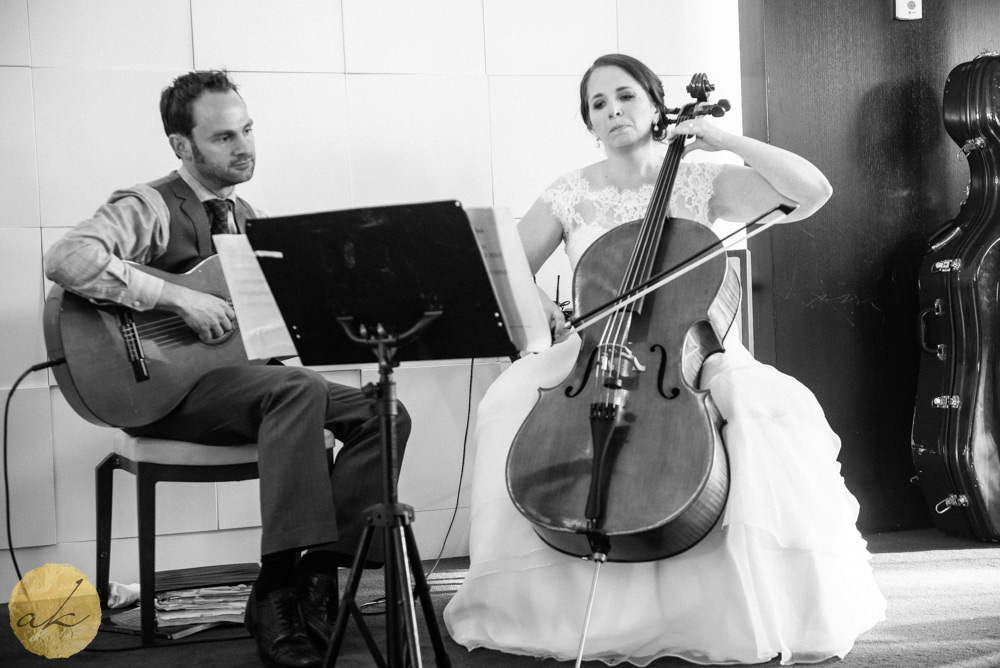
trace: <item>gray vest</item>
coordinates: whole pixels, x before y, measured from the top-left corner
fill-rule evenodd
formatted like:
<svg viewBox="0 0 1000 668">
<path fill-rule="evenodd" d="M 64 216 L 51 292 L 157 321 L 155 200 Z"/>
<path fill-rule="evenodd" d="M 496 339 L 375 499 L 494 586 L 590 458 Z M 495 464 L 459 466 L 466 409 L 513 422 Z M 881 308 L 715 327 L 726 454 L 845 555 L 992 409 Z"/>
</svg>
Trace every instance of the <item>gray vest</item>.
<svg viewBox="0 0 1000 668">
<path fill-rule="evenodd" d="M 167 251 L 148 265 L 172 273 L 183 273 L 191 269 L 205 259 L 215 254 L 211 238 L 211 225 L 207 212 L 190 186 L 174 171 L 169 175 L 147 184 L 160 193 L 168 208 L 170 231 Z M 253 208 L 244 200 L 236 196 L 235 216 L 238 229 L 243 230 L 245 219 L 255 217 Z"/>
</svg>

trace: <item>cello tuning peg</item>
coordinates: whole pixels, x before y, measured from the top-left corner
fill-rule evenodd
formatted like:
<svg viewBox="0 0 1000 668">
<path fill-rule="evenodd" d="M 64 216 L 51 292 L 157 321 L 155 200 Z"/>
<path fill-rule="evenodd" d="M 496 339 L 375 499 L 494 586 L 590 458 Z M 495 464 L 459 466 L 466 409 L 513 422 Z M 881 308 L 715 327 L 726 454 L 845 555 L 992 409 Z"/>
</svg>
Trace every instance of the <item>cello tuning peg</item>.
<svg viewBox="0 0 1000 668">
<path fill-rule="evenodd" d="M 679 120 L 675 117 L 680 114 L 682 110 L 681 108 L 664 108 L 660 122 L 665 125 L 676 124 Z"/>
<path fill-rule="evenodd" d="M 731 106 L 730 102 L 726 99 L 721 99 L 717 101 L 716 105 L 721 108 L 727 112 L 731 110 Z"/>
<path fill-rule="evenodd" d="M 718 118 L 724 116 L 728 108 L 729 107 L 718 104 L 706 104 L 695 111 L 695 116 L 710 116 Z"/>
</svg>

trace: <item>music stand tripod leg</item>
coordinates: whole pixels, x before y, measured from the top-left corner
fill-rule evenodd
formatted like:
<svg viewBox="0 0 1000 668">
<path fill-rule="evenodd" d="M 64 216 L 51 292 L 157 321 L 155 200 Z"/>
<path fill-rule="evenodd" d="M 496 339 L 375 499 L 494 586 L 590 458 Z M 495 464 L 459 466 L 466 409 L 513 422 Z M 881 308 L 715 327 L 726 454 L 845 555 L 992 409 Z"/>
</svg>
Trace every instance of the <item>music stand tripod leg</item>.
<svg viewBox="0 0 1000 668">
<path fill-rule="evenodd" d="M 420 656 L 414 595 L 420 600 L 423 614 L 434 652 L 437 666 L 447 668 L 451 666 L 440 632 L 430 596 L 430 590 L 425 577 L 411 525 L 414 518 L 412 507 L 404 504 L 395 504 L 391 527 L 387 530 L 392 532 L 392 548 L 398 576 L 397 585 L 406 631 L 409 665 L 418 667 L 422 665 Z M 397 656 L 402 656 L 401 651 L 397 650 Z M 397 634 L 397 638 L 402 638 L 402 634 Z"/>
<path fill-rule="evenodd" d="M 376 662 L 381 668 L 385 665 L 364 623 L 354 599 L 376 526 L 383 530 L 385 560 L 386 618 L 388 668 L 422 668 L 413 596 L 414 590 L 410 575 L 414 575 L 439 668 L 450 668 L 450 662 L 441 639 L 411 527 L 414 514 L 413 507 L 398 503 L 396 477 L 396 418 L 398 410 L 392 371 L 396 363 L 392 358 L 396 347 L 389 343 L 398 344 L 424 327 L 436 316 L 425 316 L 424 320 L 397 340 L 391 340 L 379 326 L 377 338 L 365 344 L 377 349 L 380 373 L 378 385 L 365 387 L 365 393 L 376 398 L 382 439 L 383 503 L 368 508 L 365 513 L 366 524 L 336 621 L 334 633 L 323 666 L 335 665 L 346 628 L 348 614 L 354 615 Z M 408 661 L 403 658 L 403 633 Z M 353 340 L 364 341 L 353 336 L 348 332 Z"/>
<path fill-rule="evenodd" d="M 356 603 L 356 594 L 363 571 L 363 565 L 368 554 L 374 533 L 373 525 L 369 522 L 365 527 L 352 566 L 346 587 L 340 603 L 332 637 L 328 647 L 323 666 L 335 665 L 345 634 L 349 616 L 354 617 L 365 642 L 378 668 L 388 668 L 379 650 L 378 646 L 363 617 Z"/>
<path fill-rule="evenodd" d="M 425 620 L 437 661 L 439 666 L 450 666 L 450 662 L 445 649 L 430 596 L 430 589 L 423 571 L 414 536 L 410 525 L 406 524 L 403 528 L 405 532 L 405 539 L 416 584 L 414 592 L 420 600 Z"/>
</svg>

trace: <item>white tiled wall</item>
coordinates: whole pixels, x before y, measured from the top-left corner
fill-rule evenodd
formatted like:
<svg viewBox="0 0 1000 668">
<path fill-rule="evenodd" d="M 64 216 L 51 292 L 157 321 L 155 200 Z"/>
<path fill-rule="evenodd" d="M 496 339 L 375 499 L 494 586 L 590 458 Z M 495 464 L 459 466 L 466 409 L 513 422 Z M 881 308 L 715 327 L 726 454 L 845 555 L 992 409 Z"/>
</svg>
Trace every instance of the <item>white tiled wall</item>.
<svg viewBox="0 0 1000 668">
<path fill-rule="evenodd" d="M 0 222 L 0 229 L 16 227 L 36 227 L 39 219 L 38 187 L 35 138 L 33 131 L 34 123 L 31 71 L 26 67 L 16 67 L 0 66 L 0 89 L 3 93 L 3 102 L 0 106 L 0 123 L 4 127 L 17 130 L 0 134 L 0 172 L 0 211 L 4 212 Z M 0 36 L 0 50 L 4 49 L 6 36 Z M 4 30 L 3 20 L 0 16 L 0 31 Z"/>
<path fill-rule="evenodd" d="M 119 70 L 84 68 L 34 68 L 30 69 L 35 113 L 34 135 L 37 156 L 38 192 L 41 225 L 47 227 L 67 227 L 90 216 L 114 189 L 153 180 L 175 168 L 177 162 L 165 141 L 158 111 L 159 91 L 175 76 L 187 70 L 177 69 L 150 69 Z"/>
<path fill-rule="evenodd" d="M 395 0 L 344 0 L 344 24 L 350 27 L 344 33 L 347 72 L 362 74 L 459 74 L 482 75 L 484 68 L 484 33 L 483 8 L 480 2 L 464 0 L 412 0 L 406 3 Z"/>
<path fill-rule="evenodd" d="M 0 0 L 0 63 L 12 66 L 27 66 L 31 65 L 29 47 L 27 11 L 28 0 Z"/>
<path fill-rule="evenodd" d="M 483 0 L 486 42 L 486 72 L 493 76 L 567 75 L 579 77 L 597 56 L 619 51 L 618 6 L 627 3 L 614 0 L 548 0 L 541 2 L 534 0 Z"/>
<path fill-rule="evenodd" d="M 579 76 L 540 75 L 536 76 L 489 76 L 491 136 L 505 138 L 492 145 L 493 185 L 494 202 L 509 207 L 515 218 L 520 218 L 532 204 L 542 189 L 554 181 L 556 177 L 572 169 L 599 161 L 605 156 L 580 119 L 579 106 Z"/>
<path fill-rule="evenodd" d="M 271 216 L 348 208 L 352 207 L 352 169 L 346 82 L 344 73 L 298 73 L 238 72 L 233 74 L 251 111 L 254 123 L 258 161 L 253 180 L 241 187 L 240 193 Z"/>
<path fill-rule="evenodd" d="M 0 309 L 3 325 L 0 335 L 0 389 L 8 388 L 18 376 L 32 365 L 45 359 L 45 348 L 41 338 L 41 318 L 43 303 L 42 286 L 39 278 L 41 270 L 41 230 L 37 227 L 0 227 L 0 252 L 5 258 L 0 264 L 0 278 L 3 288 L 0 292 Z M 24 387 L 45 385 L 46 377 L 44 373 L 31 373 L 24 379 Z"/>
<path fill-rule="evenodd" d="M 41 320 L 43 294 L 41 254 L 64 231 L 93 212 L 114 189 L 158 178 L 176 166 L 158 118 L 158 93 L 175 76 L 194 68 L 224 67 L 231 70 L 255 120 L 259 161 L 255 178 L 239 192 L 271 215 L 439 199 L 459 199 L 467 206 L 504 206 L 519 218 L 541 190 L 563 171 L 602 159 L 578 117 L 578 78 L 597 56 L 618 50 L 642 58 L 664 77 L 670 104 L 686 103 L 684 87 L 694 71 L 706 72 L 735 109 L 721 122 L 740 131 L 737 0 L 341 0 L 142 0 L 87 0 L 0 0 L 0 233 L 0 398 L 5 398 L 17 375 L 45 358 Z M 108 451 L 111 432 L 76 417 L 46 372 L 31 373 L 13 398 L 9 450 L 14 540 L 22 571 L 49 562 L 72 563 L 93 577 L 94 467 Z M 403 367 L 397 371 L 398 393 L 415 417 L 414 430 L 400 480 L 400 499 L 419 510 L 415 532 L 423 558 L 436 558 L 458 503 L 457 520 L 444 548 L 445 556 L 467 553 L 469 475 L 475 454 L 465 435 L 470 386 L 468 363 Z M 256 560 L 259 540 L 256 482 L 217 485 L 161 485 L 157 568 Z M 117 473 L 112 577 L 129 582 L 136 580 L 134 484 L 129 474 Z M 560 255 L 542 269 L 537 280 L 552 293 L 560 275 L 564 299 L 569 288 L 568 267 Z M 473 407 L 504 365 L 477 361 L 471 383 Z M 0 554 L 0 591 L 10 591 L 16 579 L 5 551 Z M 369 370 L 330 372 L 332 377 L 355 385 L 374 379 Z M 464 447 L 466 478 L 458 494 Z"/>
<path fill-rule="evenodd" d="M 176 68 L 187 69 L 192 63 L 191 3 L 186 0 L 144 0 L 141 8 L 130 0 L 28 0 L 29 37 L 32 68 L 59 68 L 113 70 L 158 70 Z"/>
<path fill-rule="evenodd" d="M 49 389 L 45 387 L 30 387 L 18 390 L 11 398 L 8 390 L 0 390 L 0 400 L 6 402 L 10 399 L 7 460 L 13 465 L 9 475 L 11 502 L 11 536 L 15 546 L 52 545 L 58 540 L 56 530 L 56 496 L 55 492 L 53 438 L 50 428 L 52 419 L 49 402 Z M 0 548 L 8 547 L 7 537 L 4 531 L 0 541 Z M 4 509 L 4 499 L 0 495 L 0 509 Z"/>
<path fill-rule="evenodd" d="M 283 3 L 270 0 L 183 0 L 183 5 L 189 5 L 194 49 L 194 66 L 199 69 L 226 68 L 235 71 L 325 73 L 344 71 L 344 35 L 341 4 L 338 0 L 299 0 Z"/>
</svg>

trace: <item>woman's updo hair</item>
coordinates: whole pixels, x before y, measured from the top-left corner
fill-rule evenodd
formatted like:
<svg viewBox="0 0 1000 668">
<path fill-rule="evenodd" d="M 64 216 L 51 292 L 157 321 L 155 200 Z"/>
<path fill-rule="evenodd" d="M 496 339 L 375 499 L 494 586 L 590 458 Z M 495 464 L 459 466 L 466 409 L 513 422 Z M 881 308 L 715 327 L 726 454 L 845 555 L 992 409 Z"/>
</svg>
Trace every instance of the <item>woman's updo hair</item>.
<svg viewBox="0 0 1000 668">
<path fill-rule="evenodd" d="M 590 77 L 594 70 L 598 68 L 611 66 L 619 68 L 627 73 L 641 85 L 660 114 L 659 131 L 653 131 L 653 138 L 658 141 L 662 141 L 667 135 L 667 109 L 664 102 L 664 94 L 662 82 L 659 77 L 642 62 L 630 56 L 622 54 L 608 54 L 598 58 L 584 74 L 580 84 L 580 108 L 582 117 L 588 129 L 593 128 L 590 118 L 589 103 L 587 96 L 587 89 Z"/>
</svg>

